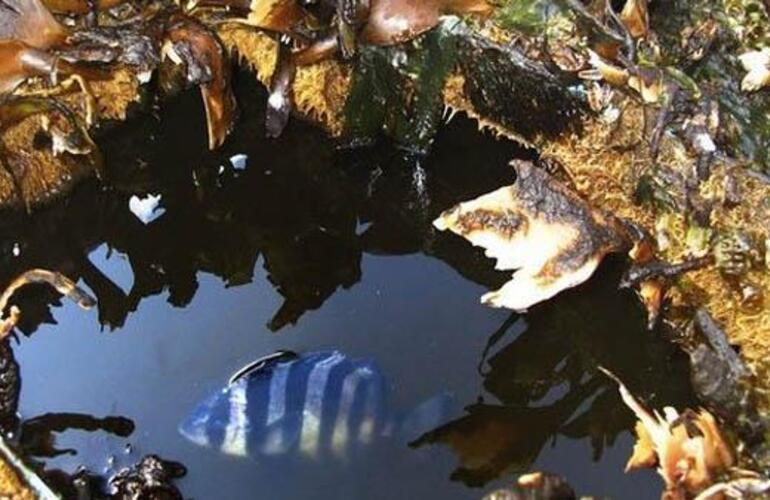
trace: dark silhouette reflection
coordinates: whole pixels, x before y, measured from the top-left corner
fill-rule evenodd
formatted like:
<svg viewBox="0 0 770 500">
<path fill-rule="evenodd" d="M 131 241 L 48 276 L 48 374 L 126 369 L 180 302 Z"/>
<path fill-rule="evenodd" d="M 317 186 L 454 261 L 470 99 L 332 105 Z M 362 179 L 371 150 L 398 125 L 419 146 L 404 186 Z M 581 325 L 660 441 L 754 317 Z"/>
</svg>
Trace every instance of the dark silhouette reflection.
<svg viewBox="0 0 770 500">
<path fill-rule="evenodd" d="M 75 449 L 55 449 L 55 438 L 54 433 L 60 433 L 70 430 L 78 430 L 90 432 L 103 431 L 119 437 L 128 437 L 134 432 L 135 426 L 132 420 L 119 416 L 110 416 L 99 418 L 86 414 L 72 413 L 49 413 L 24 420 L 19 427 L 18 438 L 18 447 L 26 457 L 49 458 L 67 454 L 77 454 Z"/>
<path fill-rule="evenodd" d="M 596 369 L 598 365 L 607 368 L 624 380 L 630 390 L 654 407 L 673 405 L 677 407 L 691 406 L 694 401 L 688 381 L 688 366 L 686 356 L 645 328 L 642 313 L 632 294 L 616 290 L 621 268 L 617 262 L 604 266 L 597 277 L 585 285 L 563 294 L 559 299 L 534 308 L 524 319 L 512 315 L 501 328 L 490 337 L 490 347 L 494 349 L 518 323 L 520 333 L 481 364 L 483 387 L 488 395 L 466 408 L 466 415 L 424 435 L 411 445 L 416 447 L 439 443 L 452 447 L 461 461 L 451 478 L 476 486 L 483 485 L 505 473 L 529 471 L 545 444 L 560 437 L 591 440 L 595 461 L 600 458 L 605 447 L 612 444 L 619 434 L 633 427 L 634 417 L 620 399 L 616 384 Z"/>
<path fill-rule="evenodd" d="M 469 131 L 474 125 L 467 121 L 451 127 L 428 160 L 412 159 L 386 145 L 351 153 L 340 152 L 319 130 L 297 121 L 279 141 L 261 141 L 262 109 L 247 109 L 230 145 L 217 154 L 209 153 L 194 131 L 202 129 L 193 94 L 171 104 L 159 121 L 150 118 L 138 119 L 102 141 L 109 177 L 106 188 L 94 183 L 83 186 L 65 201 L 36 213 L 33 219 L 6 217 L 0 225 L 0 253 L 3 257 L 0 285 L 29 267 L 44 267 L 58 270 L 75 280 L 81 279 L 97 296 L 100 322 L 107 328 L 119 328 L 143 298 L 167 291 L 170 304 L 184 308 L 198 291 L 197 272 L 216 274 L 230 287 L 250 282 L 260 256 L 271 283 L 285 300 L 268 325 L 274 331 L 297 321 L 306 311 L 319 308 L 337 289 L 350 287 L 361 279 L 361 253 L 396 254 L 424 252 L 447 262 L 472 280 L 493 286 L 501 281 L 481 254 L 459 239 L 435 233 L 429 221 L 448 206 L 513 180 L 507 161 L 521 152 L 511 145 Z M 127 256 L 135 279 L 131 290 L 123 291 L 88 260 L 88 253 L 102 243 Z M 29 334 L 41 323 L 53 321 L 48 306 L 60 303 L 53 293 L 32 287 L 15 297 L 23 312 L 20 329 Z M 162 195 L 163 217 L 146 226 L 127 209 L 133 194 L 156 193 Z M 235 153 L 248 154 L 248 167 L 237 170 L 228 159 Z M 254 96 L 256 88 L 243 84 L 244 102 L 264 102 Z"/>
</svg>

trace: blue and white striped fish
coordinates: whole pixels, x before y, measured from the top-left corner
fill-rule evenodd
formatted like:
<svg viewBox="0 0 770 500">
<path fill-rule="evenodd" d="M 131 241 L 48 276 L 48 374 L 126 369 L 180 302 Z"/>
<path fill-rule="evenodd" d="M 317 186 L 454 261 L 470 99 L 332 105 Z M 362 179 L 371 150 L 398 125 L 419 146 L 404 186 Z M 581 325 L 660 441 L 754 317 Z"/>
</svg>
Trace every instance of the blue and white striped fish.
<svg viewBox="0 0 770 500">
<path fill-rule="evenodd" d="M 369 359 L 350 359 L 339 351 L 317 352 L 299 356 L 293 353 L 280 352 L 252 363 L 234 375 L 226 387 L 212 395 L 197 407 L 179 426 L 180 433 L 195 444 L 217 448 L 229 455 L 258 457 L 296 455 L 314 459 L 332 457 L 345 458 L 378 439 L 397 436 L 407 441 L 445 422 L 450 416 L 453 397 L 444 394 L 427 401 L 403 418 L 396 416 L 388 407 L 388 385 L 376 363 Z"/>
</svg>

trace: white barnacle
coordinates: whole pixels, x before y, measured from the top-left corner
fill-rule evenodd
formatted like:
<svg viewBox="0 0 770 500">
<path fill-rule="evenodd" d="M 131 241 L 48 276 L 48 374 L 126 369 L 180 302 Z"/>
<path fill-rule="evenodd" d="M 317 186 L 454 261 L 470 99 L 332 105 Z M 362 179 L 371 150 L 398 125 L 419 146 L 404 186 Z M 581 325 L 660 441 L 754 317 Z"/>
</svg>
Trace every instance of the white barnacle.
<svg viewBox="0 0 770 500">
<path fill-rule="evenodd" d="M 764 48 L 760 50 L 746 52 L 738 57 L 743 67 L 747 72 L 741 83 L 741 89 L 745 91 L 752 92 L 760 89 L 766 86 L 770 83 L 770 48 Z"/>
</svg>

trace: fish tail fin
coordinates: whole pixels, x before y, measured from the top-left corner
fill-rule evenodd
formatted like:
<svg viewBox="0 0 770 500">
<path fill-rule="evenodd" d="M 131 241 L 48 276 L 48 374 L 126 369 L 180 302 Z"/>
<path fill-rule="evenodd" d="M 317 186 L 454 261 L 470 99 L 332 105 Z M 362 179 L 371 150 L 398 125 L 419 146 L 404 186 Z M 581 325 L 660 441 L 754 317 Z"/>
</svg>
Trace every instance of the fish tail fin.
<svg viewBox="0 0 770 500">
<path fill-rule="evenodd" d="M 422 402 L 416 407 L 402 416 L 397 423 L 393 433 L 407 442 L 411 442 L 427 432 L 432 430 L 444 424 L 456 414 L 458 405 L 454 394 L 444 391 Z"/>
</svg>

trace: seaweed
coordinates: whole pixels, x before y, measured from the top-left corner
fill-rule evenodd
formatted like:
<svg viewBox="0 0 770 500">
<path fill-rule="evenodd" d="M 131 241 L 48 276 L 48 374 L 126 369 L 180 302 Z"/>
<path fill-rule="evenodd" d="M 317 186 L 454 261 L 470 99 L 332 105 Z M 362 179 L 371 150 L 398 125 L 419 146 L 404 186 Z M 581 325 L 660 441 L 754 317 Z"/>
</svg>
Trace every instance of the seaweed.
<svg viewBox="0 0 770 500">
<path fill-rule="evenodd" d="M 443 92 L 446 81 L 457 63 L 456 36 L 451 26 L 452 21 L 446 21 L 407 46 L 378 47 L 374 46 L 361 47 L 359 56 L 354 68 L 353 82 L 345 105 L 345 134 L 352 145 L 369 141 L 382 131 L 388 132 L 403 148 L 419 153 L 426 153 L 432 144 L 439 126 L 442 122 Z"/>
<path fill-rule="evenodd" d="M 531 142 L 541 136 L 553 138 L 568 131 L 578 131 L 580 118 L 586 114 L 587 106 L 580 95 L 570 92 L 568 83 L 540 63 L 528 58 L 515 47 L 499 45 L 479 36 L 471 35 L 462 38 L 460 65 L 462 74 L 465 78 L 464 89 L 475 112 Z"/>
</svg>

